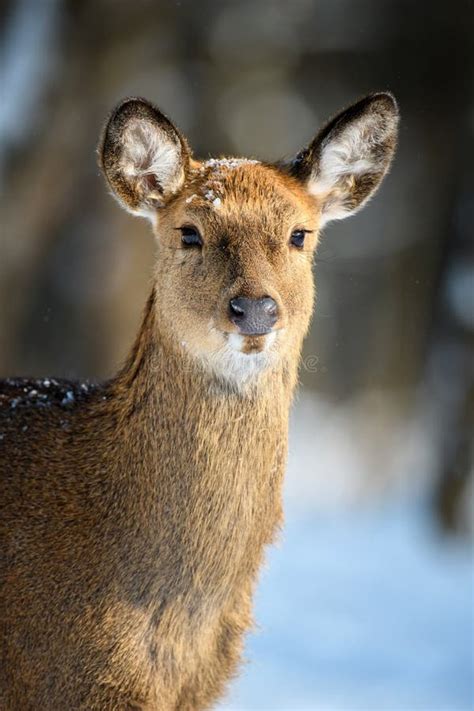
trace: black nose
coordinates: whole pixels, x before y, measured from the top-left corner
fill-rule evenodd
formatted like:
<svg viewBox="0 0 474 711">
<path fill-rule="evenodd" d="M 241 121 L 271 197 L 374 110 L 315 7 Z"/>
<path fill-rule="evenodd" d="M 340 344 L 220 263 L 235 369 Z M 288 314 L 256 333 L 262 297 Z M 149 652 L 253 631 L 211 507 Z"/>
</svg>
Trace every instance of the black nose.
<svg viewBox="0 0 474 711">
<path fill-rule="evenodd" d="M 278 316 L 278 306 L 274 299 L 268 296 L 254 299 L 245 297 L 237 297 L 230 300 L 229 305 L 230 320 L 238 327 L 241 334 L 246 335 L 263 335 L 271 331 L 277 320 Z"/>
</svg>

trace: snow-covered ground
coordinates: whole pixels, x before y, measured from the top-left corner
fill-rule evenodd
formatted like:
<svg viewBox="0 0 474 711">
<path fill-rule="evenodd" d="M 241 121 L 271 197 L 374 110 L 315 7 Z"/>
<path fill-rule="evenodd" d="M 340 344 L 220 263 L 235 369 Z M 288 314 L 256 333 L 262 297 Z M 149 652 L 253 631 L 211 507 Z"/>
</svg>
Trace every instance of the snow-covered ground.
<svg viewBox="0 0 474 711">
<path fill-rule="evenodd" d="M 395 487 L 386 495 L 368 498 L 354 505 L 350 491 L 361 490 L 360 473 L 346 469 L 347 491 L 344 497 L 341 482 L 345 475 L 335 467 L 350 459 L 351 447 L 357 447 L 357 436 L 350 437 L 350 423 L 333 414 L 334 430 L 329 430 L 327 409 L 303 399 L 297 406 L 292 426 L 292 443 L 286 493 L 286 524 L 279 546 L 270 551 L 256 599 L 256 618 L 260 628 L 247 639 L 247 665 L 220 707 L 221 711 L 294 711 L 305 709 L 328 711 L 466 711 L 473 708 L 473 584 L 472 551 L 466 542 L 440 537 L 424 505 L 422 492 L 415 476 L 413 488 Z M 325 492 L 319 500 L 314 487 L 323 488 L 324 475 L 339 482 L 338 504 Z M 405 450 L 400 464 L 408 468 L 421 458 L 410 459 Z M 387 467 L 398 468 L 392 450 L 388 449 Z M 325 439 L 321 440 L 321 431 L 311 429 L 326 422 Z M 328 453 L 331 446 L 336 449 L 333 460 Z"/>
</svg>

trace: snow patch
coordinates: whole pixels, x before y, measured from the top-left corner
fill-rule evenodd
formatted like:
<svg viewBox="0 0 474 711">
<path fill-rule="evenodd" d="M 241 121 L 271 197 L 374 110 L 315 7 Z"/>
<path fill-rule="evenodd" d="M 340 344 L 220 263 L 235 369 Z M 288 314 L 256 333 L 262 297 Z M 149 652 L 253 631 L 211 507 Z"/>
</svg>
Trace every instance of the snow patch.
<svg viewBox="0 0 474 711">
<path fill-rule="evenodd" d="M 246 165 L 259 164 L 261 161 L 246 158 L 224 157 L 222 158 L 211 158 L 203 163 L 200 170 L 203 172 L 207 169 L 219 170 L 223 169 L 232 170 Z"/>
</svg>

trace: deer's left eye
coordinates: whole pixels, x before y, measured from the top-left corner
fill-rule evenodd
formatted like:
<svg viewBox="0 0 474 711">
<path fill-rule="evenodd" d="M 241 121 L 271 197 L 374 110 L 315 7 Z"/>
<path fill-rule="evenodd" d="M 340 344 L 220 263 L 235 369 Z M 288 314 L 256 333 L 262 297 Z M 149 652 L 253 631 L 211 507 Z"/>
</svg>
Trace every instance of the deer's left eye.
<svg viewBox="0 0 474 711">
<path fill-rule="evenodd" d="M 306 234 L 310 232 L 310 230 L 301 229 L 297 229 L 292 232 L 290 240 L 290 244 L 300 249 L 303 248 L 305 240 Z"/>
</svg>

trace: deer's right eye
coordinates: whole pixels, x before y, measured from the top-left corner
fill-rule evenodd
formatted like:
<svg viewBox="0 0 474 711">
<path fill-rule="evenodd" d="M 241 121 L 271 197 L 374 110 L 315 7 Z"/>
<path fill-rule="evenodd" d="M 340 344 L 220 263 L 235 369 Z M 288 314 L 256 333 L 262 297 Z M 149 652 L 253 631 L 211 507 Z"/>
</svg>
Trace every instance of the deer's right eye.
<svg viewBox="0 0 474 711">
<path fill-rule="evenodd" d="M 197 228 L 193 226 L 187 225 L 179 228 L 181 235 L 181 239 L 184 246 L 189 247 L 201 247 L 203 243 L 201 236 Z"/>
</svg>

